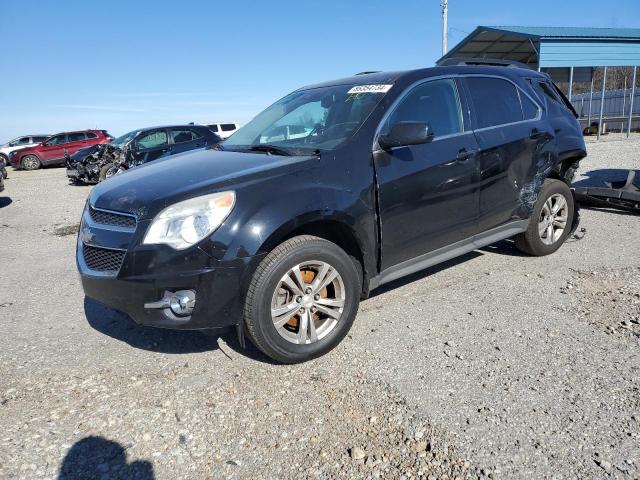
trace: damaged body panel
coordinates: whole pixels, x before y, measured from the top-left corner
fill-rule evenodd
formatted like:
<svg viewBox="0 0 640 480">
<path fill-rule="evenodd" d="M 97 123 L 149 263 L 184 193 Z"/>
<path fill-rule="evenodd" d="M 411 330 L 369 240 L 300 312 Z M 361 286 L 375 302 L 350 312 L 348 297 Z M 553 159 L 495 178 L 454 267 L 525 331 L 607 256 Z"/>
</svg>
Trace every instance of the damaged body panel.
<svg viewBox="0 0 640 480">
<path fill-rule="evenodd" d="M 105 179 L 116 172 L 109 172 L 110 168 L 115 165 L 127 165 L 127 150 L 111 144 L 103 144 L 81 149 L 73 155 L 66 157 L 67 176 L 72 181 L 93 184 Z"/>
</svg>

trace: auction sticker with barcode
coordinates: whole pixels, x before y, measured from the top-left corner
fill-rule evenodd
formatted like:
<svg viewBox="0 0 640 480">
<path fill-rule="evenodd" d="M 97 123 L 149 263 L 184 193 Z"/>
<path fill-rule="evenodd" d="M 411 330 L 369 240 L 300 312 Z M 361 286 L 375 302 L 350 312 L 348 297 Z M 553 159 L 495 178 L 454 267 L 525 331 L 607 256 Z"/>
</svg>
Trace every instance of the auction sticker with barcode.
<svg viewBox="0 0 640 480">
<path fill-rule="evenodd" d="M 388 92 L 392 85 L 378 84 L 373 84 L 369 85 L 361 85 L 352 87 L 346 94 L 370 93 L 384 93 Z"/>
</svg>

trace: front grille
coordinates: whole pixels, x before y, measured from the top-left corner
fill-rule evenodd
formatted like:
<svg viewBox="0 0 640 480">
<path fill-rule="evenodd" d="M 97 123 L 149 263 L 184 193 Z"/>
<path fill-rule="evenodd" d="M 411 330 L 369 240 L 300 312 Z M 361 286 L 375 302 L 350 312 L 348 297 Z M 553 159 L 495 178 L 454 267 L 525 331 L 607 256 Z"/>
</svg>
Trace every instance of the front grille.
<svg viewBox="0 0 640 480">
<path fill-rule="evenodd" d="M 84 261 L 88 268 L 95 271 L 104 272 L 118 272 L 122 264 L 126 252 L 122 250 L 115 250 L 87 245 L 82 245 Z"/>
<path fill-rule="evenodd" d="M 89 205 L 89 213 L 91 218 L 95 223 L 120 227 L 135 228 L 136 224 L 136 220 L 135 217 L 123 214 L 119 214 L 95 209 Z"/>
</svg>

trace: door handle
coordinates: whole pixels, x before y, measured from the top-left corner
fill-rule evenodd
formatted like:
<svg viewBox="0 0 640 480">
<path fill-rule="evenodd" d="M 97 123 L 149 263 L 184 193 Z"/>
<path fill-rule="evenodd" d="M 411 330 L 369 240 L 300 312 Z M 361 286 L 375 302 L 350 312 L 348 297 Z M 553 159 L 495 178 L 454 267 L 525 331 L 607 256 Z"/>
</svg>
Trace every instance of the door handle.
<svg viewBox="0 0 640 480">
<path fill-rule="evenodd" d="M 456 158 L 457 161 L 462 162 L 466 161 L 473 156 L 476 152 L 475 150 L 469 150 L 465 148 L 463 148 L 458 151 Z"/>
<path fill-rule="evenodd" d="M 533 128 L 529 135 L 531 139 L 537 139 L 541 138 L 544 134 L 544 132 L 542 132 L 536 128 Z"/>
</svg>

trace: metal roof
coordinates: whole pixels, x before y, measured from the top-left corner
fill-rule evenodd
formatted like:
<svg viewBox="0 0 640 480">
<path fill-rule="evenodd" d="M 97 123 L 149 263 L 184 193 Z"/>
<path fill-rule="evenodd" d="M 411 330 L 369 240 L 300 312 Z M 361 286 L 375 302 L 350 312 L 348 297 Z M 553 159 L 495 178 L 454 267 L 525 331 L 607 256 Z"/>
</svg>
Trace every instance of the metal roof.
<svg viewBox="0 0 640 480">
<path fill-rule="evenodd" d="M 632 66 L 640 64 L 640 28 L 551 27 L 498 26 L 478 26 L 475 30 L 461 41 L 436 63 L 440 64 L 445 60 L 453 57 L 470 58 L 490 58 L 515 61 L 527 64 L 531 68 L 548 67 Z"/>
<path fill-rule="evenodd" d="M 596 40 L 617 39 L 640 40 L 640 28 L 609 28 L 575 27 L 538 27 L 516 26 L 479 26 L 474 33 L 480 30 L 490 30 L 518 34 L 530 37 L 534 39 L 583 39 Z"/>
</svg>

